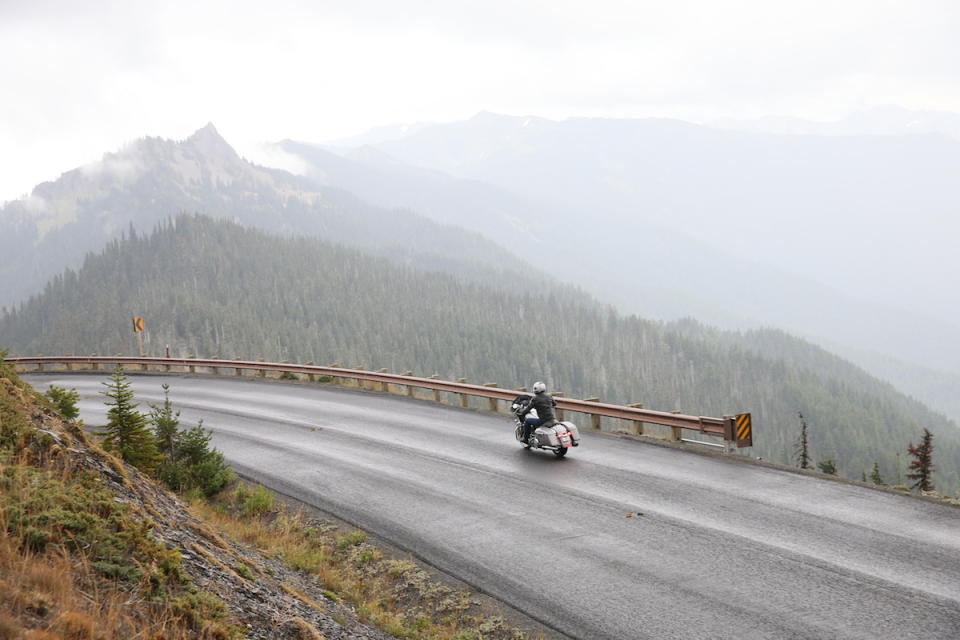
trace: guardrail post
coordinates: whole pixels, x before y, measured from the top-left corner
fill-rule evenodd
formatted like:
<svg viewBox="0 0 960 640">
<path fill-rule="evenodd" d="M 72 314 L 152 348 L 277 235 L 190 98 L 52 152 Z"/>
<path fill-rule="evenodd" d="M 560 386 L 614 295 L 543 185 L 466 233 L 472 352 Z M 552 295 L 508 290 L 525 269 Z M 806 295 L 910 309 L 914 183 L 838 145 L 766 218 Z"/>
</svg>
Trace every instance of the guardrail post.
<svg viewBox="0 0 960 640">
<path fill-rule="evenodd" d="M 266 370 L 264 369 L 259 369 L 257 370 L 255 375 L 256 375 L 260 377 L 266 377 Z M 265 362 L 265 359 L 261 358 L 258 358 L 257 361 L 260 362 Z"/>
<path fill-rule="evenodd" d="M 408 384 L 406 387 L 406 395 L 409 397 L 414 397 L 414 389 L 413 385 Z M 401 374 L 403 376 L 413 376 L 413 371 L 407 371 Z"/>
<path fill-rule="evenodd" d="M 491 412 L 498 413 L 498 400 L 495 398 L 488 398 L 488 407 Z M 490 382 L 492 383 L 486 383 L 482 386 L 494 388 L 497 387 L 497 383 Z"/>
<path fill-rule="evenodd" d="M 439 389 L 434 389 L 433 392 L 434 401 L 438 403 L 442 403 L 441 397 L 441 393 Z M 434 374 L 429 378 L 435 380 L 439 379 L 439 374 Z"/>
<path fill-rule="evenodd" d="M 602 428 L 601 416 L 596 414 L 591 414 L 591 425 L 593 430 L 601 430 Z M 591 398 L 585 398 L 584 401 L 587 402 L 599 402 L 599 397 L 593 397 Z"/>
<path fill-rule="evenodd" d="M 671 429 L 671 435 L 670 440 L 676 442 L 681 441 L 683 436 L 683 431 L 682 427 L 673 426 Z M 672 410 L 671 413 L 677 415 L 682 412 L 679 410 Z"/>
<path fill-rule="evenodd" d="M 97 362 L 93 362 L 91 363 L 93 371 L 99 370 L 99 363 Z M 96 355 L 98 354 L 94 353 L 89 356 L 92 358 L 98 356 Z"/>
<path fill-rule="evenodd" d="M 241 376 L 243 375 L 242 371 L 244 371 L 239 367 L 235 367 L 235 375 L 237 376 Z M 239 358 L 234 358 L 235 361 L 239 361 L 241 359 Z"/>
<path fill-rule="evenodd" d="M 211 366 L 213 367 L 210 367 L 213 375 L 220 375 L 220 367 L 215 366 Z M 219 357 L 212 357 L 209 359 L 214 360 L 219 360 Z"/>
<path fill-rule="evenodd" d="M 361 378 L 356 378 L 357 387 L 361 389 L 367 388 L 364 382 Z M 365 370 L 365 367 L 359 365 L 354 367 L 354 370 L 362 371 Z"/>
<path fill-rule="evenodd" d="M 644 421 L 635 420 L 633 421 L 634 431 L 634 435 L 644 435 Z M 627 405 L 632 408 L 643 409 L 645 405 L 642 403 L 635 403 Z"/>
<path fill-rule="evenodd" d="M 309 382 L 315 382 L 315 374 L 311 373 L 306 373 Z M 315 363 L 313 361 L 309 361 L 303 364 L 310 366 L 314 366 Z"/>
<path fill-rule="evenodd" d="M 380 382 L 380 391 L 387 393 L 389 392 L 389 382 Z M 389 369 L 385 368 L 378 369 L 378 373 L 387 373 Z"/>
<path fill-rule="evenodd" d="M 37 363 L 36 365 L 36 369 L 34 369 L 38 372 L 40 372 L 44 371 L 44 365 L 41 363 Z"/>
<path fill-rule="evenodd" d="M 565 419 L 565 414 L 564 410 L 558 407 L 556 410 L 556 419 L 562 423 Z M 561 398 L 565 395 L 563 391 L 559 391 L 551 394 L 552 398 Z"/>
<path fill-rule="evenodd" d="M 189 373 L 195 373 L 195 365 L 191 364 L 188 364 L 187 367 Z M 187 359 L 195 359 L 195 355 L 187 355 Z"/>
<path fill-rule="evenodd" d="M 66 362 L 68 363 L 64 363 L 67 371 L 73 371 L 73 364 L 70 362 Z"/>
<path fill-rule="evenodd" d="M 731 415 L 723 415 L 724 443 L 724 451 L 729 454 L 734 453 L 736 449 L 735 420 L 735 416 Z"/>
<path fill-rule="evenodd" d="M 342 378 L 339 376 L 331 376 L 331 381 L 335 384 L 341 384 Z M 341 363 L 336 362 L 328 366 L 331 368 L 341 368 Z"/>
<path fill-rule="evenodd" d="M 461 393 L 457 395 L 459 395 L 461 408 L 469 408 L 469 397 L 466 393 Z M 462 384 L 466 384 L 467 380 L 466 378 L 458 378 L 457 381 Z"/>
</svg>

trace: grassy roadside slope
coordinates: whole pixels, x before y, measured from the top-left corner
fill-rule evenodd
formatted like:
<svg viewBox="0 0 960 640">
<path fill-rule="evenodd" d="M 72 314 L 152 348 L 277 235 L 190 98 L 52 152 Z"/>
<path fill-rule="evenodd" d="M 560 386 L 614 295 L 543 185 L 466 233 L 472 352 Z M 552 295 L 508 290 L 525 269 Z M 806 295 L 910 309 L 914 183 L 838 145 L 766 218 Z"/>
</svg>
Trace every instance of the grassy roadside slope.
<svg viewBox="0 0 960 640">
<path fill-rule="evenodd" d="M 0 640 L 10 638 L 90 640 L 115 637 L 175 640 L 186 638 L 341 639 L 361 637 L 382 640 L 393 637 L 450 640 L 502 640 L 528 637 L 478 605 L 473 595 L 440 585 L 408 559 L 389 557 L 368 542 L 363 532 L 343 529 L 276 504 L 265 489 L 240 486 L 212 501 L 195 501 L 189 505 L 101 449 L 78 424 L 64 421 L 47 401 L 25 383 L 0 358 Z"/>
</svg>

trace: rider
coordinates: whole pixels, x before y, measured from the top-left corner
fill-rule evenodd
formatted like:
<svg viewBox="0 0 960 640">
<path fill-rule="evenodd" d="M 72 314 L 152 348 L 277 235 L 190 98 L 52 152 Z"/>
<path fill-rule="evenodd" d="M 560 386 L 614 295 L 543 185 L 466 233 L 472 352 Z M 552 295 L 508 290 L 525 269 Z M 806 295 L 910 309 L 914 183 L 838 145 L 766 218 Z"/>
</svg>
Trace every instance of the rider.
<svg viewBox="0 0 960 640">
<path fill-rule="evenodd" d="M 533 386 L 534 395 L 531 401 L 521 413 L 521 417 L 525 417 L 523 435 L 523 442 L 527 444 L 531 432 L 538 427 L 544 424 L 555 422 L 555 416 L 554 409 L 556 402 L 546 391 L 546 385 L 541 381 L 536 381 Z M 535 409 L 537 413 L 537 419 L 531 416 L 527 417 L 527 413 Z"/>
</svg>

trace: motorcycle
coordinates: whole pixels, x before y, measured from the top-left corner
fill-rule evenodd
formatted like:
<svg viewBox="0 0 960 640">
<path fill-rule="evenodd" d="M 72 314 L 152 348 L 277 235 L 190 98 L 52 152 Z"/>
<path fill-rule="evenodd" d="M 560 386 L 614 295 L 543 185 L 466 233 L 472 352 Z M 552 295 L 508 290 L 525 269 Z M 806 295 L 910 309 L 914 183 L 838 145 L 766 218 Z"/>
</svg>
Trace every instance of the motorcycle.
<svg viewBox="0 0 960 640">
<path fill-rule="evenodd" d="M 532 396 L 526 395 L 521 395 L 513 400 L 510 409 L 516 426 L 515 431 L 515 438 L 527 448 L 551 450 L 558 458 L 564 457 L 569 448 L 579 446 L 580 442 L 580 435 L 577 426 L 571 422 L 561 422 L 555 421 L 539 426 L 532 432 L 528 441 L 523 442 L 524 419 L 520 416 L 532 400 Z M 529 415 L 536 417 L 536 412 L 534 408 Z"/>
</svg>

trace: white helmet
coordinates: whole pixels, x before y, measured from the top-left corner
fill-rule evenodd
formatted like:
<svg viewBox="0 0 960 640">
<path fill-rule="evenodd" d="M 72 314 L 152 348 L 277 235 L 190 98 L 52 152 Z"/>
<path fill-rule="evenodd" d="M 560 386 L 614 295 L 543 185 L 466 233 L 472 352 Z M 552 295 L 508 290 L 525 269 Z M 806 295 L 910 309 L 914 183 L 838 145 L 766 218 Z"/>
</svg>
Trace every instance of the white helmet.
<svg viewBox="0 0 960 640">
<path fill-rule="evenodd" d="M 541 381 L 536 381 L 532 387 L 535 394 L 541 394 L 546 391 L 546 387 L 545 383 Z"/>
</svg>

